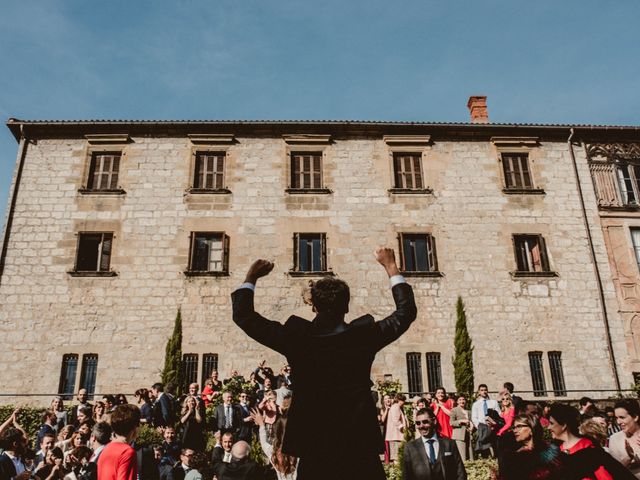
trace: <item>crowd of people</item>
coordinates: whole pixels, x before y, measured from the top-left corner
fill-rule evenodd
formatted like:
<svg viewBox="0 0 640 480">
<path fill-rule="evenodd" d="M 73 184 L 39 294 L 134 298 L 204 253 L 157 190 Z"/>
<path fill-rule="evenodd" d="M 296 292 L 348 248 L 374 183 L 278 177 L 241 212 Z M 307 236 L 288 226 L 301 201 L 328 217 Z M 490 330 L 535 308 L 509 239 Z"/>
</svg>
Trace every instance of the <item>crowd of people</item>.
<svg viewBox="0 0 640 480">
<path fill-rule="evenodd" d="M 405 408 L 406 398 L 405 394 L 385 395 L 378 413 L 385 441 L 384 463 L 398 462 L 399 447 L 411 424 L 415 429 L 409 433 L 416 438 L 405 445 L 403 463 L 404 478 L 408 480 L 440 478 L 463 480 L 466 476 L 463 461 L 475 458 L 497 457 L 498 465 L 497 478 L 501 480 L 552 479 L 581 479 L 611 480 L 640 478 L 640 405 L 636 399 L 622 398 L 601 411 L 589 397 L 580 398 L 579 409 L 566 404 L 527 401 L 514 394 L 514 384 L 506 382 L 496 399 L 491 399 L 487 385 L 481 384 L 472 402 L 465 395 L 449 396 L 444 388 L 438 388 L 434 394 L 414 398 L 410 409 Z M 433 474 L 435 470 L 444 471 L 444 475 Z M 442 458 L 438 456 L 438 450 L 445 452 Z"/>
<path fill-rule="evenodd" d="M 296 478 L 298 459 L 281 451 L 288 411 L 294 390 L 288 365 L 277 375 L 262 362 L 246 380 L 235 371 L 223 381 L 215 369 L 202 389 L 194 382 L 181 397 L 176 396 L 171 385 L 156 384 L 135 391 L 135 403 L 129 403 L 125 395 L 106 395 L 91 404 L 85 390 L 81 389 L 72 408 L 66 410 L 62 398 L 56 396 L 42 416 L 42 424 L 35 438 L 31 439 L 17 421 L 17 410 L 0 427 L 0 480 L 195 480 L 264 479 L 292 480 Z M 497 479 L 611 479 L 640 478 L 640 406 L 636 399 L 620 399 L 614 406 L 599 410 L 594 402 L 586 397 L 580 400 L 580 409 L 561 403 L 529 402 L 514 394 L 514 386 L 507 381 L 495 400 L 490 398 L 488 386 L 480 385 L 474 399 L 461 395 L 448 395 L 444 388 L 413 398 L 410 407 L 404 394 L 385 395 L 381 398 L 378 418 L 386 446 L 381 462 L 398 463 L 401 443 L 405 442 L 402 469 L 407 480 L 433 479 L 466 480 L 464 461 L 476 458 L 496 457 L 499 465 Z M 158 431 L 163 440 L 156 445 L 136 446 L 137 430 L 145 424 Z M 268 462 L 266 468 L 252 460 L 251 445 L 259 445 Z M 225 386 L 233 380 L 245 387 L 235 398 Z M 207 451 L 207 432 L 214 432 L 215 446 Z M 207 407 L 212 404 L 212 415 L 207 416 Z"/>
</svg>

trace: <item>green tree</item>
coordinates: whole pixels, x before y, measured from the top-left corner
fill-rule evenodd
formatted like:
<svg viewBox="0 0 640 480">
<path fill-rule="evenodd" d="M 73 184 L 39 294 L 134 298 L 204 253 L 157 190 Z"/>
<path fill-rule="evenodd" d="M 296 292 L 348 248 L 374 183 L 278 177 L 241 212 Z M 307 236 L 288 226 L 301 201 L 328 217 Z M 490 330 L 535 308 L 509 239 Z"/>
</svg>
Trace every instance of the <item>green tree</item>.
<svg viewBox="0 0 640 480">
<path fill-rule="evenodd" d="M 180 395 L 182 388 L 182 329 L 181 310 L 178 309 L 174 325 L 173 333 L 167 342 L 165 352 L 165 361 L 164 368 L 161 375 L 161 379 L 163 384 L 173 383 L 176 387 L 176 393 Z"/>
<path fill-rule="evenodd" d="M 453 361 L 455 382 L 456 392 L 469 395 L 473 394 L 474 386 L 473 353 L 473 348 L 472 341 L 467 328 L 467 322 L 465 308 L 462 298 L 458 297 L 456 308 L 457 317 L 454 342 L 455 354 Z"/>
</svg>

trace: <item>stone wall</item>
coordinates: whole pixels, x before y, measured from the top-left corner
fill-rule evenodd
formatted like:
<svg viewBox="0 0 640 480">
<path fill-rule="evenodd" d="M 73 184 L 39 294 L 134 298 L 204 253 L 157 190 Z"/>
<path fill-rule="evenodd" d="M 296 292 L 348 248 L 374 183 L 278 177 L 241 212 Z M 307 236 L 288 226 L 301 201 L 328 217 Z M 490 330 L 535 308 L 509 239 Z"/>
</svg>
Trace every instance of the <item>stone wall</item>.
<svg viewBox="0 0 640 480">
<path fill-rule="evenodd" d="M 388 146 L 381 138 L 335 138 L 325 149 L 324 177 L 331 194 L 287 195 L 287 147 L 281 138 L 240 137 L 228 150 L 227 179 L 228 195 L 189 195 L 193 147 L 188 138 L 135 137 L 124 147 L 120 183 L 126 194 L 119 196 L 82 195 L 77 192 L 87 180 L 87 141 L 44 139 L 29 144 L 0 289 L 0 334 L 4 345 L 0 352 L 4 393 L 49 393 L 57 391 L 63 353 L 98 353 L 99 359 L 96 392 L 129 392 L 157 381 L 177 308 L 182 308 L 185 353 L 218 353 L 222 378 L 233 368 L 247 374 L 263 358 L 278 369 L 284 359 L 253 342 L 231 322 L 229 296 L 254 258 L 265 257 L 277 263 L 273 273 L 258 284 L 255 304 L 263 315 L 283 322 L 291 312 L 313 318 L 300 295 L 308 279 L 291 277 L 294 232 L 326 232 L 328 266 L 352 287 L 350 319 L 367 312 L 380 319 L 394 309 L 385 273 L 372 255 L 377 244 L 398 247 L 398 232 L 428 232 L 436 238 L 440 278 L 409 278 L 417 296 L 418 318 L 407 334 L 376 356 L 374 379 L 389 373 L 407 384 L 406 352 L 441 352 L 444 387 L 454 390 L 452 364 L 456 298 L 460 295 L 465 302 L 473 342 L 476 380 L 496 389 L 508 379 L 520 390 L 532 390 L 528 351 L 544 351 L 546 385 L 551 390 L 547 351 L 561 351 L 566 385 L 569 390 L 614 389 L 607 351 L 598 292 L 574 175 L 566 143 L 544 142 L 530 152 L 534 182 L 546 192 L 541 195 L 505 194 L 498 152 L 490 141 L 435 140 L 425 149 L 423 171 L 432 194 L 389 194 L 393 175 Z M 229 277 L 185 277 L 191 231 L 224 231 L 230 238 Z M 74 266 L 78 231 L 114 231 L 111 267 L 118 275 L 110 278 L 71 277 L 68 273 Z M 515 269 L 512 236 L 515 232 L 544 234 L 554 278 L 514 279 L 509 273 Z M 630 382 L 623 336 L 604 245 L 593 208 L 590 213 L 607 299 L 624 386 Z"/>
</svg>

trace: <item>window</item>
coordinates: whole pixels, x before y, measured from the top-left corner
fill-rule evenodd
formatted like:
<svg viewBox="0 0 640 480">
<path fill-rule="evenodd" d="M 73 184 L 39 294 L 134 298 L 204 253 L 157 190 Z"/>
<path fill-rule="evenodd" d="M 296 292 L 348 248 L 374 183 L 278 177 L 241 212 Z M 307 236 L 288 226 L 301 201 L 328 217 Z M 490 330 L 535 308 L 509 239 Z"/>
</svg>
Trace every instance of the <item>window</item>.
<svg viewBox="0 0 640 480">
<path fill-rule="evenodd" d="M 118 180 L 121 152 L 94 152 L 91 157 L 87 186 L 87 190 L 109 190 L 113 191 L 118 189 Z"/>
<path fill-rule="evenodd" d="M 76 272 L 109 272 L 112 249 L 113 234 L 105 232 L 81 232 L 78 237 L 78 246 L 75 269 Z"/>
<path fill-rule="evenodd" d="M 548 352 L 549 363 L 551 374 L 552 384 L 555 396 L 565 396 L 567 395 L 563 371 L 562 364 L 561 356 L 561 352 L 555 351 L 557 352 Z"/>
<path fill-rule="evenodd" d="M 531 174 L 529 167 L 528 153 L 502 153 L 502 161 L 504 172 L 506 189 L 533 189 L 533 184 Z"/>
<path fill-rule="evenodd" d="M 530 366 L 533 390 L 536 397 L 547 395 L 543 367 L 543 363 L 542 352 L 529 352 L 529 362 Z"/>
<path fill-rule="evenodd" d="M 203 274 L 228 274 L 228 260 L 229 238 L 222 232 L 193 232 L 191 239 L 191 251 L 188 273 Z"/>
<path fill-rule="evenodd" d="M 394 187 L 398 189 L 417 190 L 421 190 L 424 188 L 421 164 L 422 153 L 413 153 L 397 152 L 393 154 L 394 174 L 395 183 Z"/>
<path fill-rule="evenodd" d="M 406 355 L 408 378 L 408 392 L 413 395 L 422 393 L 423 390 L 421 359 L 421 353 L 407 353 Z"/>
<path fill-rule="evenodd" d="M 514 243 L 517 272 L 537 273 L 546 272 L 550 272 L 545 243 L 544 238 L 540 235 L 514 235 Z"/>
<path fill-rule="evenodd" d="M 96 378 L 97 374 L 98 356 L 97 354 L 84 354 L 83 356 L 80 383 L 80 388 L 86 389 L 90 399 L 95 391 Z"/>
<path fill-rule="evenodd" d="M 640 197 L 640 165 L 629 163 L 620 163 L 617 167 L 617 173 L 622 203 L 625 205 L 638 205 Z"/>
<path fill-rule="evenodd" d="M 322 189 L 322 152 L 291 152 L 291 189 Z"/>
<path fill-rule="evenodd" d="M 196 152 L 194 185 L 194 189 L 205 190 L 221 190 L 225 188 L 224 181 L 224 174 L 225 152 Z"/>
<path fill-rule="evenodd" d="M 210 354 L 203 354 L 202 370 L 201 387 L 203 388 L 206 380 L 210 377 L 212 371 L 218 369 L 218 354 L 208 353 Z"/>
<path fill-rule="evenodd" d="M 182 370 L 184 386 L 184 390 L 188 390 L 188 386 L 192 383 L 197 383 L 198 363 L 198 354 L 184 354 L 182 361 Z"/>
<path fill-rule="evenodd" d="M 640 228 L 631 228 L 631 234 L 632 242 L 635 254 L 636 261 L 639 268 L 640 268 Z"/>
<path fill-rule="evenodd" d="M 429 234 L 412 234 L 400 233 L 401 259 L 401 267 L 404 272 L 437 272 L 437 266 L 435 244 L 435 240 L 433 236 Z"/>
<path fill-rule="evenodd" d="M 440 353 L 436 352 L 426 353 L 427 374 L 428 380 L 428 384 L 429 392 L 434 392 L 437 388 L 442 386 L 441 359 Z"/>
<path fill-rule="evenodd" d="M 75 383 L 78 364 L 78 354 L 65 354 L 62 359 L 62 363 L 60 379 L 58 392 L 64 399 L 69 400 L 73 398 L 75 387 Z"/>
<path fill-rule="evenodd" d="M 326 251 L 326 235 L 323 233 L 296 233 L 294 236 L 294 272 L 327 272 Z"/>
</svg>

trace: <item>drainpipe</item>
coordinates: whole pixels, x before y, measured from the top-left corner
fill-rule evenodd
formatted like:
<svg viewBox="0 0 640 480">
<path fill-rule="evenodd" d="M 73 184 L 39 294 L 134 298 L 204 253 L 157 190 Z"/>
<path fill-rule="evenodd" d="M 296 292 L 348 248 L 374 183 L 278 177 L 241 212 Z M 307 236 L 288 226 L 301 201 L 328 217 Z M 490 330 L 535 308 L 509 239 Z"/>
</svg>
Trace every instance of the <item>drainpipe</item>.
<svg viewBox="0 0 640 480">
<path fill-rule="evenodd" d="M 9 240 L 17 199 L 22 173 L 27 151 L 28 140 L 26 138 L 24 131 L 24 125 L 20 125 L 20 131 L 21 135 L 18 152 L 16 170 L 14 184 L 6 220 L 3 238 L 2 249 L 0 253 L 0 283 L 1 285 L 5 264 Z"/>
<path fill-rule="evenodd" d="M 616 389 L 620 395 L 621 389 L 619 375 L 611 338 L 609 321 L 601 275 L 596 259 L 596 255 L 587 214 L 581 183 L 579 177 L 577 164 L 572 144 L 572 139 L 574 135 L 574 128 L 571 128 L 567 142 L 573 166 L 580 202 L 592 260 L 597 283 L 605 330 L 605 334 L 610 363 L 615 383 Z"/>
</svg>

